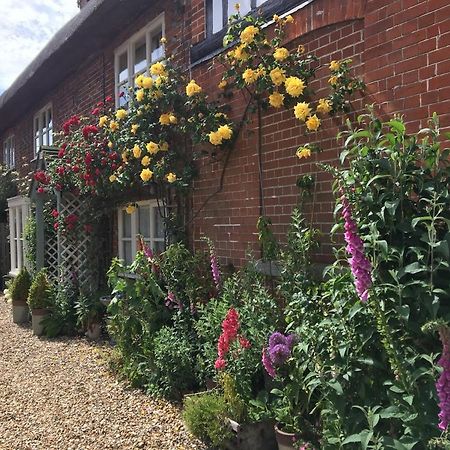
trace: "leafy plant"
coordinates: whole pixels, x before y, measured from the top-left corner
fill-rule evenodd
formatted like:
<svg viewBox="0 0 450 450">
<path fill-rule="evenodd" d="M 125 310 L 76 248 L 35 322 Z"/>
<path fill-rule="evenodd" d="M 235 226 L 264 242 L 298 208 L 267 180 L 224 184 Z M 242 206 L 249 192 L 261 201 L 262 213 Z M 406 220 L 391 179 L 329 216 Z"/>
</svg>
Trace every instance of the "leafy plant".
<svg viewBox="0 0 450 450">
<path fill-rule="evenodd" d="M 104 315 L 105 311 L 105 307 L 100 301 L 98 296 L 92 293 L 86 293 L 80 292 L 80 293 L 74 305 L 75 313 L 78 327 L 85 331 L 91 329 L 92 325 L 100 323 Z"/>
<path fill-rule="evenodd" d="M 31 277 L 27 269 L 24 266 L 20 271 L 18 275 L 14 278 L 11 284 L 8 289 L 13 302 L 20 301 L 27 301 L 28 296 L 31 285 Z"/>
<path fill-rule="evenodd" d="M 29 292 L 27 301 L 30 309 L 49 309 L 52 305 L 52 298 L 51 285 L 48 279 L 47 274 L 45 269 L 41 269 L 36 275 L 33 279 Z"/>
<path fill-rule="evenodd" d="M 25 248 L 25 257 L 31 274 L 36 274 L 36 248 L 37 244 L 36 231 L 36 221 L 35 217 L 32 213 L 28 218 L 25 224 L 23 238 L 26 243 Z"/>
<path fill-rule="evenodd" d="M 209 392 L 190 396 L 185 399 L 183 414 L 183 418 L 189 431 L 200 440 L 211 443 L 215 447 L 221 448 L 232 435 L 229 427 L 226 423 L 227 417 L 227 405 L 223 397 L 219 394 L 215 392 Z"/>
</svg>

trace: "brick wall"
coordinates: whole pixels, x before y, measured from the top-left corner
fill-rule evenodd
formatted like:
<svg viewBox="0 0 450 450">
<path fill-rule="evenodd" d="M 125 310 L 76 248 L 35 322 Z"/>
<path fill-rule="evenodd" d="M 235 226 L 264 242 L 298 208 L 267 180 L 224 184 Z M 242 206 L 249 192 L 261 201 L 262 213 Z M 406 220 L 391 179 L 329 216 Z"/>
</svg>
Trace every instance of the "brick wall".
<svg viewBox="0 0 450 450">
<path fill-rule="evenodd" d="M 450 119 L 450 6 L 447 0 L 350 0 L 343 2 L 328 0 L 315 0 L 312 4 L 294 13 L 296 21 L 288 33 L 286 46 L 293 48 L 301 43 L 317 55 L 324 66 L 332 59 L 353 58 L 356 72 L 367 84 L 366 97 L 352 101 L 354 115 L 362 110 L 364 104 L 378 103 L 381 116 L 396 113 L 405 114 L 410 132 L 426 124 L 427 118 L 435 111 L 441 115 L 441 124 L 448 128 Z M 317 169 L 316 162 L 335 162 L 339 151 L 335 136 L 342 124 L 339 118 L 325 120 L 317 138 L 323 150 L 319 156 L 307 161 L 299 161 L 295 156 L 295 149 L 309 139 L 290 111 L 277 112 L 270 110 L 263 115 L 263 192 L 265 212 L 273 221 L 275 232 L 279 238 L 284 239 L 291 210 L 299 201 L 299 190 L 294 186 L 299 175 L 315 171 L 316 189 L 314 197 L 302 205 L 307 219 L 323 230 L 322 247 L 315 259 L 323 261 L 329 258 L 331 241 L 329 233 L 332 222 L 333 199 L 331 193 L 331 180 L 327 174 Z M 34 113 L 49 101 L 53 103 L 55 128 L 59 129 L 69 115 L 87 113 L 96 102 L 113 93 L 113 54 L 116 47 L 166 8 L 166 33 L 170 52 L 175 53 L 180 64 L 188 66 L 188 47 L 205 39 L 204 0 L 191 0 L 183 13 L 181 2 L 159 3 L 119 33 L 99 57 L 91 58 L 44 99 L 38 101 L 34 109 L 0 137 L 1 142 L 10 132 L 15 134 L 18 157 L 30 158 L 32 154 L 32 121 Z M 255 126 L 254 121 L 244 128 L 227 167 L 222 191 L 213 197 L 192 223 L 194 246 L 200 246 L 199 236 L 207 234 L 214 242 L 223 263 L 242 264 L 249 248 L 259 257 L 256 235 L 256 224 L 261 204 Z M 221 158 L 200 161 L 200 179 L 195 183 L 192 201 L 193 211 L 197 212 L 204 201 L 218 187 L 223 165 Z M 221 67 L 212 59 L 192 68 L 192 75 L 214 98 L 217 94 L 216 86 L 220 78 Z M 245 106 L 239 93 L 231 99 L 233 118 L 239 118 Z M 326 85 L 328 70 L 322 67 L 313 85 L 319 95 Z"/>
</svg>

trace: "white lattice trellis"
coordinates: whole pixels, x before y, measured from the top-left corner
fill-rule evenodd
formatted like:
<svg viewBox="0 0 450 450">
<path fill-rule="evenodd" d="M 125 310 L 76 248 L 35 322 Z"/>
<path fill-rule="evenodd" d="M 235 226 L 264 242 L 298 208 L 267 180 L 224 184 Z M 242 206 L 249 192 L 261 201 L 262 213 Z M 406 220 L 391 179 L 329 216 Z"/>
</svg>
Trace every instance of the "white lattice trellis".
<svg viewBox="0 0 450 450">
<path fill-rule="evenodd" d="M 52 280 L 56 281 L 58 278 L 58 270 L 59 266 L 58 255 L 58 242 L 56 233 L 47 233 L 45 240 L 45 266 L 47 267 L 48 273 Z"/>
<path fill-rule="evenodd" d="M 89 263 L 89 256 L 88 251 L 91 244 L 91 238 L 89 234 L 83 232 L 82 234 L 58 232 L 58 237 L 59 277 L 61 282 L 71 280 L 75 277 L 82 286 L 92 286 L 93 280 L 93 275 Z M 71 194 L 65 194 L 58 199 L 58 211 L 61 216 L 66 217 L 71 214 L 75 214 L 78 218 L 86 216 L 88 206 L 77 197 Z"/>
</svg>

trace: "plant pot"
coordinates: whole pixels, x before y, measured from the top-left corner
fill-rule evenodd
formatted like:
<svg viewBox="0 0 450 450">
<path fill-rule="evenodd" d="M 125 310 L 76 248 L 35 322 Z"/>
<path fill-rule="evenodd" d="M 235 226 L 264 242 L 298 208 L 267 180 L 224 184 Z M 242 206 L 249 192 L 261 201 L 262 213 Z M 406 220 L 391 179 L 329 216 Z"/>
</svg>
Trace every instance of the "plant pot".
<svg viewBox="0 0 450 450">
<path fill-rule="evenodd" d="M 275 437 L 273 423 L 268 421 L 245 424 L 240 424 L 228 418 L 230 426 L 235 435 L 230 444 L 229 449 L 250 450 L 277 450 L 277 443 Z"/>
<path fill-rule="evenodd" d="M 87 327 L 86 335 L 88 339 L 93 340 L 99 340 L 101 333 L 101 323 L 93 323 Z"/>
<path fill-rule="evenodd" d="M 37 336 L 41 336 L 43 333 L 43 327 L 42 322 L 45 317 L 49 315 L 49 310 L 45 309 L 33 309 L 32 312 L 32 328 L 33 334 Z"/>
<path fill-rule="evenodd" d="M 278 445 L 278 449 L 281 450 L 294 450 L 294 445 L 296 434 L 294 433 L 288 433 L 283 431 L 279 429 L 277 425 L 276 424 L 274 428 L 275 430 L 276 440 Z"/>
<path fill-rule="evenodd" d="M 29 310 L 28 305 L 26 301 L 17 300 L 12 302 L 12 307 L 13 323 L 18 324 L 28 322 L 29 318 Z"/>
</svg>

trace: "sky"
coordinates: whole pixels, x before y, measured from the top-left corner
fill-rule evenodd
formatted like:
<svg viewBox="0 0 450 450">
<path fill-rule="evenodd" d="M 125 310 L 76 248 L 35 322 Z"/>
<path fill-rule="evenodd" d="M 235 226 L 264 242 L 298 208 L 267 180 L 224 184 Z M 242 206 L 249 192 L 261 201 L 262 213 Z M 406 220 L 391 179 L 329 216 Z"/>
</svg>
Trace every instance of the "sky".
<svg viewBox="0 0 450 450">
<path fill-rule="evenodd" d="M 23 1 L 13 0 L 0 0 L 0 44 L 0 93 L 7 89 L 59 29 L 79 11 L 76 0 L 27 0 Z"/>
</svg>

